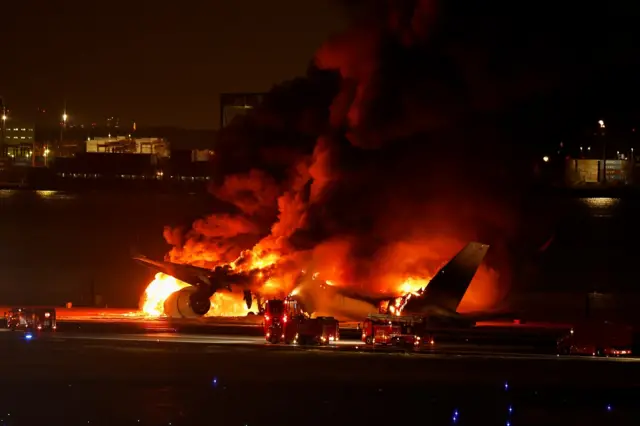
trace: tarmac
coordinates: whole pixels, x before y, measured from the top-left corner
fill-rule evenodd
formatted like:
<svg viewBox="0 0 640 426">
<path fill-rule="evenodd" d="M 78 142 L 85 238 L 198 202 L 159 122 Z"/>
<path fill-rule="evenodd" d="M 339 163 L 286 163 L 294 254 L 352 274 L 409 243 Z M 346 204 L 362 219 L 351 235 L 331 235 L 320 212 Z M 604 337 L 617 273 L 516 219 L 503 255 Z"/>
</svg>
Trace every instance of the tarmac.
<svg viewBox="0 0 640 426">
<path fill-rule="evenodd" d="M 357 323 L 342 323 L 340 340 L 328 346 L 271 345 L 264 340 L 260 316 L 171 320 L 146 317 L 132 310 L 57 309 L 58 325 L 57 331 L 32 333 L 29 340 L 24 332 L 0 330 L 3 370 L 0 392 L 0 425 L 82 424 L 183 425 L 218 424 L 244 425 L 303 424 L 394 424 L 419 421 L 430 424 L 501 424 L 505 425 L 574 424 L 636 424 L 640 416 L 640 359 L 563 356 L 555 355 L 555 339 L 569 328 L 567 324 L 485 322 L 474 329 L 438 333 L 435 342 L 419 348 L 369 347 L 361 342 Z"/>
<path fill-rule="evenodd" d="M 403 422 L 434 424 L 600 424 L 635 425 L 640 417 L 640 364 L 634 359 L 578 357 L 558 357 L 554 355 L 503 353 L 493 348 L 447 348 L 431 353 L 356 350 L 357 341 L 339 343 L 354 346 L 353 350 L 289 347 L 266 345 L 258 336 L 186 335 L 178 333 L 89 333 L 65 331 L 37 334 L 28 340 L 24 332 L 0 332 L 3 365 L 3 385 L 0 389 L 0 424 L 13 425 L 50 424 L 81 425 L 186 425 L 227 424 L 234 425 L 313 424 L 399 424 Z"/>
</svg>

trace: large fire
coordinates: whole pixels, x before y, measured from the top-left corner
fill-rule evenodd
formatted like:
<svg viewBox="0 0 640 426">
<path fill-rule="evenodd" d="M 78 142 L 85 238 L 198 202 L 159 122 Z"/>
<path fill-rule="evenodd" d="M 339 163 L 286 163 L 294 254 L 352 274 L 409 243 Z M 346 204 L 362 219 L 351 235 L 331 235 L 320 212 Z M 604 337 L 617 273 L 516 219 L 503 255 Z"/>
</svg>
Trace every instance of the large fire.
<svg viewBox="0 0 640 426">
<path fill-rule="evenodd" d="M 160 316 L 164 314 L 164 302 L 171 294 L 181 289 L 189 286 L 189 284 L 180 281 L 171 276 L 161 273 L 157 273 L 154 279 L 147 287 L 143 295 L 141 303 L 141 310 L 146 314 L 152 316 Z"/>
<path fill-rule="evenodd" d="M 163 273 L 158 273 L 145 290 L 141 303 L 141 311 L 146 315 L 155 317 L 164 315 L 164 302 L 173 293 L 190 285 Z M 378 307 L 387 312 L 396 315 L 400 315 L 410 298 L 421 294 L 429 283 L 431 276 L 425 277 L 409 277 L 385 289 L 380 293 L 398 295 L 395 299 L 390 300 L 387 305 Z M 241 293 L 217 292 L 211 298 L 211 309 L 205 316 L 237 317 L 244 316 L 250 313 L 258 313 L 259 307 L 255 303 L 248 309 Z M 472 286 L 461 304 L 462 311 L 486 307 L 495 297 L 486 287 L 487 281 L 486 270 L 481 269 L 478 273 L 479 279 L 474 279 L 473 283 L 480 283 Z M 285 280 L 269 276 L 267 272 L 259 272 L 258 276 L 262 277 L 263 281 L 255 291 L 263 295 L 281 297 L 285 295 L 296 295 L 298 291 L 298 286 L 287 286 Z M 245 268 L 253 270 L 269 269 L 278 260 L 271 255 L 269 259 L 253 258 L 255 262 Z M 334 281 L 320 278 L 318 271 L 311 274 L 312 281 L 321 281 L 321 287 L 337 285 Z M 301 275 L 307 274 L 305 270 L 301 270 Z M 245 261 L 249 254 L 243 254 Z"/>
<path fill-rule="evenodd" d="M 146 315 L 155 317 L 164 315 L 164 302 L 171 294 L 190 285 L 178 280 L 171 276 L 161 273 L 157 273 L 153 281 L 147 287 L 143 295 L 141 303 L 141 311 Z M 257 307 L 253 306 L 252 309 L 248 309 L 245 302 L 240 294 L 224 292 L 217 292 L 211 298 L 211 308 L 206 316 L 244 316 L 251 312 L 257 313 Z"/>
<path fill-rule="evenodd" d="M 358 2 L 385 7 L 343 34 L 330 39 L 321 47 L 307 76 L 274 88 L 260 105 L 218 133 L 211 192 L 224 206 L 209 216 L 195 221 L 190 229 L 165 229 L 164 237 L 173 248 L 167 255 L 169 261 L 209 268 L 226 265 L 233 273 L 252 274 L 252 291 L 268 297 L 287 296 L 304 280 L 312 279 L 370 294 L 399 295 L 387 309 L 400 313 L 408 300 L 422 290 L 436 271 L 466 243 L 485 235 L 496 236 L 489 243 L 496 247 L 519 229 L 507 195 L 514 186 L 503 167 L 515 167 L 513 155 L 501 145 L 480 146 L 471 126 L 484 121 L 470 113 L 483 102 L 470 102 L 469 111 L 461 107 L 460 79 L 472 72 L 451 73 L 457 61 L 444 62 L 443 53 L 459 49 L 430 50 L 428 24 L 434 16 L 430 1 L 407 2 Z M 466 311 L 490 308 L 502 296 L 496 272 L 484 264 L 478 271 L 458 310 Z M 150 315 L 161 315 L 167 295 L 187 285 L 159 275 L 146 290 L 143 310 Z M 240 315 L 248 312 L 240 294 L 221 292 L 213 295 L 210 315 Z M 506 264 L 504 253 L 494 265 Z"/>
</svg>

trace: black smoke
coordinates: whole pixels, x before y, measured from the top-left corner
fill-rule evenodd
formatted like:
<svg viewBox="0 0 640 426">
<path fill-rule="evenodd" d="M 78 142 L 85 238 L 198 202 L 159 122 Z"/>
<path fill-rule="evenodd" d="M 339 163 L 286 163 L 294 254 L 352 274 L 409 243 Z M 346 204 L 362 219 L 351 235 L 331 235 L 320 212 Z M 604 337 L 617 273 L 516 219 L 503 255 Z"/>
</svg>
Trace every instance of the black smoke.
<svg viewBox="0 0 640 426">
<path fill-rule="evenodd" d="M 611 74 L 607 67 L 638 62 L 602 48 L 612 40 L 628 45 L 621 31 L 608 33 L 607 43 L 602 42 L 603 26 L 594 26 L 597 13 L 582 14 L 561 5 L 551 10 L 539 3 L 531 9 L 488 2 L 440 2 L 416 0 L 408 1 L 345 1 L 345 10 L 355 18 L 352 28 L 329 39 L 317 53 L 306 77 L 276 86 L 257 110 L 220 132 L 214 167 L 218 176 L 212 192 L 235 207 L 238 214 L 256 224 L 256 239 L 275 234 L 271 226 L 287 217 L 288 231 L 280 229 L 270 245 L 286 252 L 313 251 L 325 244 L 345 243 L 350 272 L 341 276 L 363 286 L 381 272 L 374 266 L 395 247 L 408 242 L 440 248 L 440 261 L 453 254 L 467 240 L 479 240 L 492 245 L 488 264 L 500 273 L 504 289 L 513 277 L 513 265 L 547 241 L 552 232 L 549 224 L 555 213 L 553 204 L 532 203 L 537 182 L 536 171 L 549 142 L 565 126 L 573 125 L 594 106 L 583 91 L 590 90 L 602 99 L 597 83 L 610 82 Z M 209 240 L 218 245 L 229 238 L 214 233 Z"/>
</svg>

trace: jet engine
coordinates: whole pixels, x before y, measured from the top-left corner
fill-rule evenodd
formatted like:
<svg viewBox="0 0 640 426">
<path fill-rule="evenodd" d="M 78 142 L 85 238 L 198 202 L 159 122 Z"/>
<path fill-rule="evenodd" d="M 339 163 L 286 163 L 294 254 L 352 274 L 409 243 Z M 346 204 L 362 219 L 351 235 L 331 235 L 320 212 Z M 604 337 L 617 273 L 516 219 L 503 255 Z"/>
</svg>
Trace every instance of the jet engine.
<svg viewBox="0 0 640 426">
<path fill-rule="evenodd" d="M 182 289 L 171 294 L 164 302 L 164 312 L 168 317 L 175 318 L 196 318 L 204 316 L 211 309 L 210 295 L 200 290 L 196 287 L 190 286 Z"/>
</svg>

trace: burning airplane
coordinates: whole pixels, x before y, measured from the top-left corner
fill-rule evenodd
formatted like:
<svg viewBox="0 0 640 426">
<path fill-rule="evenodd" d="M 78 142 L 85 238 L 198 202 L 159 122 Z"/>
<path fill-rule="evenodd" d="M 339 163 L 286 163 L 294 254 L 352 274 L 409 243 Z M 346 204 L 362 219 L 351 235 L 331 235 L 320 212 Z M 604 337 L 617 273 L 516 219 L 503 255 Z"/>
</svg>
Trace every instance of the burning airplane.
<svg viewBox="0 0 640 426">
<path fill-rule="evenodd" d="M 429 280 L 411 278 L 402 283 L 394 294 L 370 295 L 334 285 L 332 281 L 318 281 L 318 272 L 308 274 L 304 270 L 300 272 L 295 286 L 288 296 L 298 301 L 307 313 L 321 312 L 347 319 L 360 319 L 374 310 L 395 315 L 419 315 L 459 322 L 472 322 L 473 318 L 457 313 L 458 308 L 489 247 L 480 243 L 469 243 Z M 269 291 L 270 276 L 268 271 L 273 265 L 266 266 L 262 269 L 256 266 L 248 272 L 236 271 L 238 262 L 211 270 L 204 268 L 178 264 L 167 261 L 155 261 L 142 256 L 135 256 L 136 261 L 158 272 L 158 276 L 147 288 L 142 310 L 150 315 L 164 315 L 176 318 L 190 318 L 204 316 L 214 307 L 214 315 L 234 315 L 260 312 L 261 291 Z M 239 299 L 233 299 L 233 286 L 242 291 L 246 310 L 239 309 Z M 224 312 L 217 309 L 225 297 L 229 302 Z M 252 312 L 253 298 L 258 302 Z"/>
<path fill-rule="evenodd" d="M 188 228 L 165 228 L 164 237 L 172 247 L 162 262 L 141 258 L 137 259 L 159 273 L 142 300 L 145 312 L 172 316 L 233 315 L 259 311 L 260 299 L 315 292 L 308 309 L 320 312 L 333 309 L 330 294 L 359 295 L 351 302 L 354 312 L 369 309 L 384 297 L 390 313 L 439 308 L 449 313 L 486 311 L 500 301 L 508 289 L 513 241 L 524 233 L 543 235 L 519 219 L 523 194 L 519 182 L 528 180 L 531 168 L 518 161 L 522 158 L 485 127 L 490 121 L 478 117 L 485 92 L 472 90 L 477 80 L 465 80 L 470 74 L 453 55 L 459 50 L 437 45 L 445 39 L 429 37 L 434 11 L 428 1 L 360 2 L 363 7 L 382 7 L 374 13 L 357 13 L 359 21 L 353 28 L 328 40 L 319 50 L 306 76 L 275 87 L 252 111 L 219 131 L 212 168 L 211 194 L 219 201 L 216 212 L 195 222 Z M 489 255 L 473 272 L 449 281 L 449 266 L 439 270 L 470 241 L 482 241 L 493 246 Z M 329 291 L 311 290 L 317 284 Z"/>
</svg>

